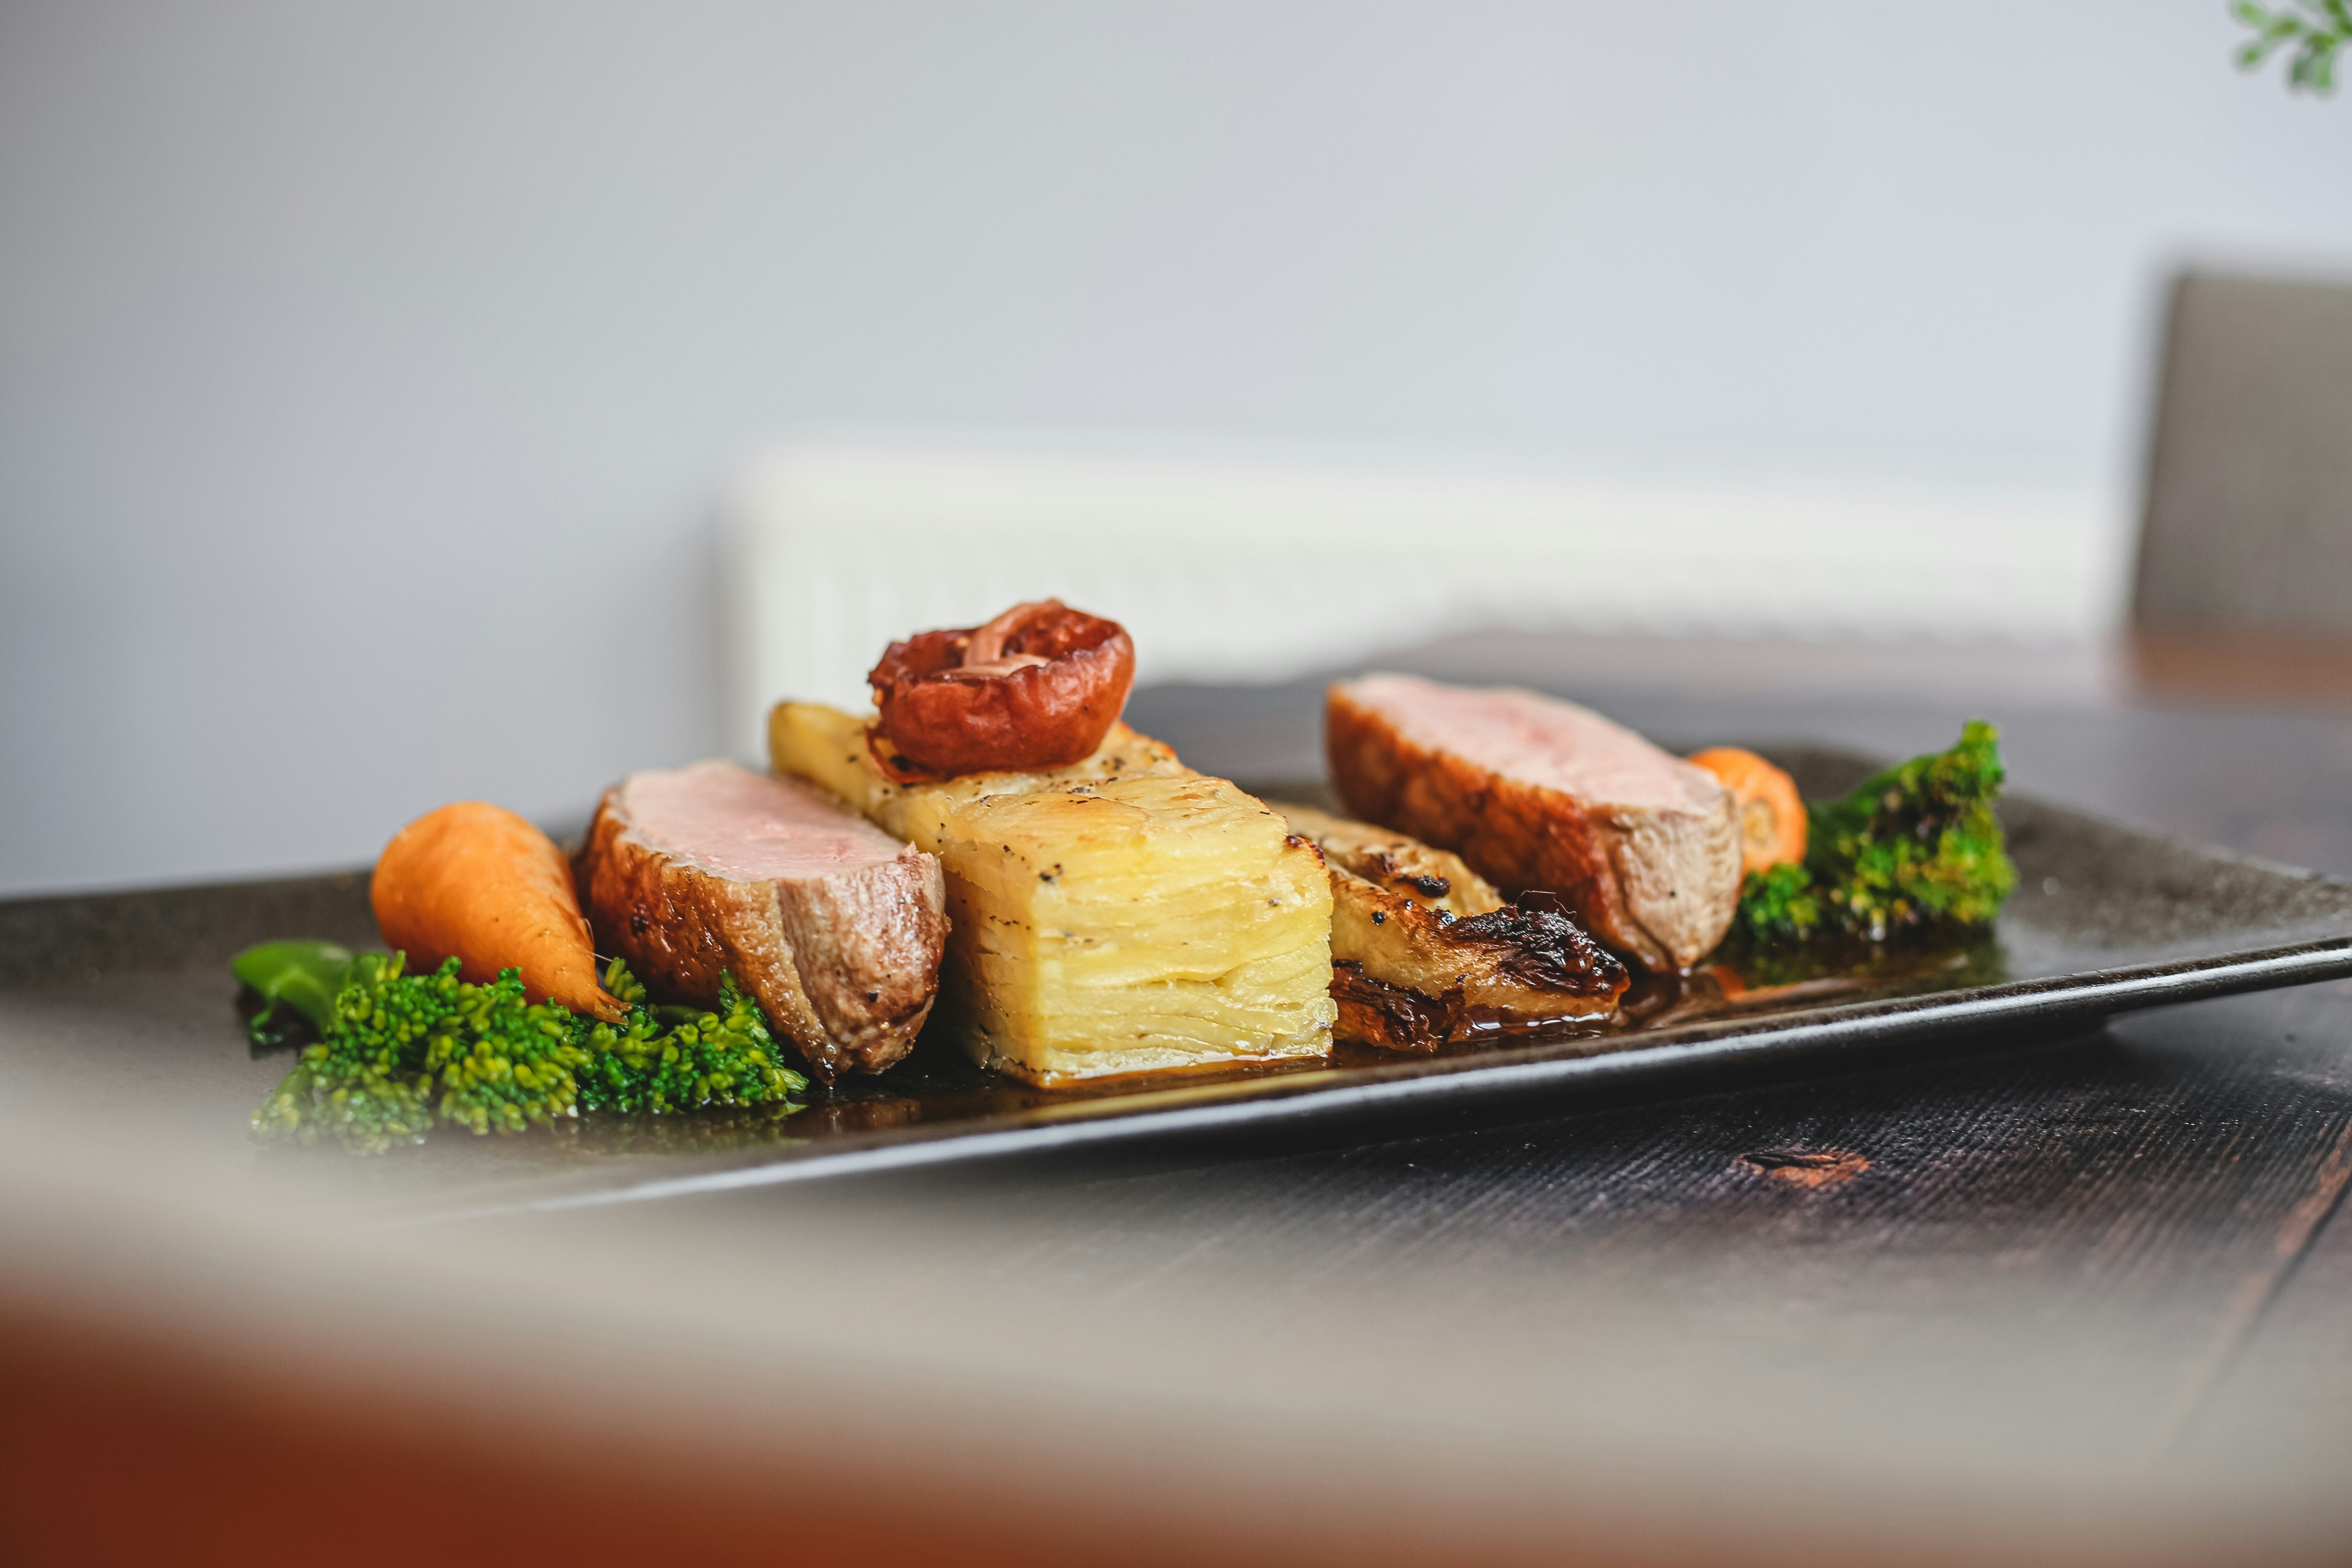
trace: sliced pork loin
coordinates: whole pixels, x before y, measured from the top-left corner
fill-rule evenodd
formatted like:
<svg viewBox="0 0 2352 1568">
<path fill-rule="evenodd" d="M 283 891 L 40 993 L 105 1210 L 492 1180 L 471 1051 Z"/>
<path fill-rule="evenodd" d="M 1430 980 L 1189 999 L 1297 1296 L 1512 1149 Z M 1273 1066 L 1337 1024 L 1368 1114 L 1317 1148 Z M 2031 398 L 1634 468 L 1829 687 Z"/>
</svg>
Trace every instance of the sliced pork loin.
<svg viewBox="0 0 2352 1568">
<path fill-rule="evenodd" d="M 1741 837 L 1735 798 L 1711 775 L 1596 713 L 1561 700 L 1517 689 L 1453 688 L 1406 675 L 1374 675 L 1331 688 L 1327 703 L 1327 749 L 1335 788 L 1355 814 L 1459 853 L 1470 866 L 1507 890 L 1549 889 L 1565 897 L 1593 935 L 1653 969 L 1687 969 L 1719 942 L 1731 922 L 1741 883 Z"/>
<path fill-rule="evenodd" d="M 718 998 L 723 970 L 757 998 L 778 1034 L 796 1046 L 818 1078 L 829 1082 L 847 1068 L 878 1072 L 907 1054 L 932 1005 L 948 925 L 943 873 L 936 858 L 898 842 L 814 791 L 714 760 L 674 771 L 636 773 L 605 792 L 575 866 L 575 879 L 601 952 L 620 955 L 656 997 L 707 1004 Z"/>
</svg>

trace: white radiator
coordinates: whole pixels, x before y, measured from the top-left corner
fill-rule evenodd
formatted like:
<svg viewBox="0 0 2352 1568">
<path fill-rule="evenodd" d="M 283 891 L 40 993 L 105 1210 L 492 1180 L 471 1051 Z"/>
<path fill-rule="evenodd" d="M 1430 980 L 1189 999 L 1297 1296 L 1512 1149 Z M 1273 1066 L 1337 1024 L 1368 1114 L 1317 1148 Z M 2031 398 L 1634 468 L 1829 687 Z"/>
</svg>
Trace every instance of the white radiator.
<svg viewBox="0 0 2352 1568">
<path fill-rule="evenodd" d="M 1426 470 L 1348 470 L 1244 462 L 796 442 L 773 447 L 747 466 L 729 497 L 723 589 L 728 742 L 758 756 L 766 707 L 786 694 L 863 705 L 865 673 L 890 640 L 926 627 L 975 624 L 1018 600 L 1054 596 L 1126 623 L 1135 637 L 1140 680 L 1268 680 L 1355 662 L 1443 635 L 1489 627 L 1712 635 L 2082 640 L 2106 629 L 2120 597 L 2121 531 L 2101 504 L 2087 499 L 1609 482 Z"/>
</svg>

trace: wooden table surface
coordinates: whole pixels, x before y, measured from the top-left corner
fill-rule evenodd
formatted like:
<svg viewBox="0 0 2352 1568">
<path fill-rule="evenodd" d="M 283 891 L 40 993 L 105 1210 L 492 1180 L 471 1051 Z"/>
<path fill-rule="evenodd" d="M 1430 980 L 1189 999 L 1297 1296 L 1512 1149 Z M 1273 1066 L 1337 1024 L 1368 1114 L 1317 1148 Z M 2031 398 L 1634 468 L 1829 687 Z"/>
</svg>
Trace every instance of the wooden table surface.
<svg viewBox="0 0 2352 1568">
<path fill-rule="evenodd" d="M 11 1561 L 398 1561 L 415 1556 L 731 1561 L 1631 1561 L 1748 1560 L 2344 1561 L 2352 1545 L 2352 986 L 2335 984 L 2142 1014 L 2060 1043 L 1989 1037 L 1912 1058 L 1608 1092 L 1344 1142 L 1267 1134 L 399 1234 L 373 1231 L 325 1194 L 260 1194 L 242 1171 L 182 1166 L 61 1107 L 0 1105 L 0 1476 Z M 2014 785 L 2181 835 L 2352 877 L 2352 709 L 2134 692 L 2113 662 L 2068 654 L 1483 638 L 1396 661 L 1457 679 L 1508 679 L 1579 697 L 1673 744 L 1803 738 L 1895 753 L 1946 744 L 1972 712 L 2002 722 Z M 1315 682 L 1246 691 L 1146 690 L 1129 716 L 1204 768 L 1294 777 L 1315 764 Z"/>
</svg>

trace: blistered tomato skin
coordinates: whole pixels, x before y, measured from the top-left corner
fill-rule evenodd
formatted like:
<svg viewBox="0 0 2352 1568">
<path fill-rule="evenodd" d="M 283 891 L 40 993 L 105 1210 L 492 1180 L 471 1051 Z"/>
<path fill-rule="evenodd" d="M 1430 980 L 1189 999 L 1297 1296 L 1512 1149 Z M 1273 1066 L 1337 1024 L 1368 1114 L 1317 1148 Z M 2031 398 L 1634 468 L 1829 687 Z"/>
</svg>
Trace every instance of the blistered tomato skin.
<svg viewBox="0 0 2352 1568">
<path fill-rule="evenodd" d="M 879 715 L 876 729 L 906 763 L 940 775 L 1056 767 L 1076 763 L 1096 751 L 1122 710 L 1133 680 L 1132 640 L 1119 625 L 1050 600 L 1017 605 L 982 626 L 927 632 L 891 646 L 868 677 Z"/>
</svg>

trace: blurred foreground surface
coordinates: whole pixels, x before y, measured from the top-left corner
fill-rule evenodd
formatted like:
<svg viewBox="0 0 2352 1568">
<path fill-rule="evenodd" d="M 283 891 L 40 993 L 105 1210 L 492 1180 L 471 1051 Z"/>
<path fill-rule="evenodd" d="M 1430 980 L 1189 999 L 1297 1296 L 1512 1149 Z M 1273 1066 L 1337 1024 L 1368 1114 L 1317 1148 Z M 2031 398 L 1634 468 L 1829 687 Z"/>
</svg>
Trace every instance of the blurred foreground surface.
<svg viewBox="0 0 2352 1568">
<path fill-rule="evenodd" d="M 1906 1062 L 1626 1090 L 1341 1143 L 1263 1136 L 440 1226 L 386 1227 L 365 1193 L 397 1180 L 391 1159 L 310 1185 L 178 1131 L 155 1084 L 119 1081 L 105 1104 L 36 1093 L 43 1054 L 103 1047 L 60 1018 L 12 1010 L 0 1039 L 0 1540 L 10 1562 L 573 1561 L 1368 1562 L 2342 1561 L 2352 1542 L 2341 1473 L 2352 1443 L 2352 1238 L 2339 1210 L 2352 1166 L 2352 995 L 2335 984 L 2142 1015 L 2056 1045 L 1988 1037 Z M 1946 744 L 1968 712 L 2003 722 L 2018 787 L 2254 852 L 2352 873 L 2352 714 L 2118 701 L 2112 670 L 2056 656 L 1506 639 L 1428 649 L 1419 667 L 1462 679 L 1510 679 L 1581 698 L 1673 743 L 1786 736 L 1895 752 Z M 1130 715 L 1205 767 L 1265 776 L 1315 766 L 1317 686 L 1149 691 Z M 236 1027 L 224 979 L 218 1009 L 152 1019 L 205 1039 Z"/>
</svg>

